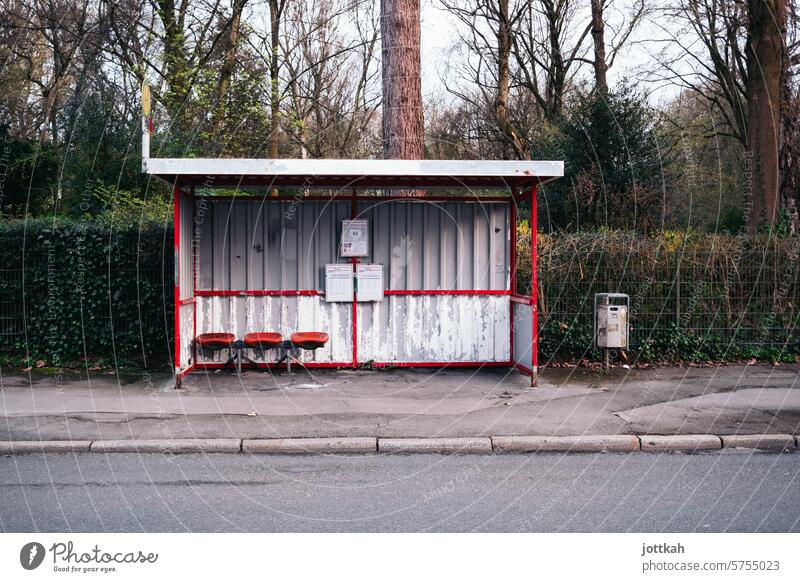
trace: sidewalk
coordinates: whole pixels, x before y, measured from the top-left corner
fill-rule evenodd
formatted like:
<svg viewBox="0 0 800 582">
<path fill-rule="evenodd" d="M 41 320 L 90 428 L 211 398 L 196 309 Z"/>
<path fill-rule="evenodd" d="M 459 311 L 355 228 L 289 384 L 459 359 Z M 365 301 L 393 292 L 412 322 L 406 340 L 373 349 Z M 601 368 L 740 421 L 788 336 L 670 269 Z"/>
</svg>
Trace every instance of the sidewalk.
<svg viewBox="0 0 800 582">
<path fill-rule="evenodd" d="M 385 370 L 381 371 L 298 371 L 290 377 L 283 373 L 247 372 L 240 378 L 230 373 L 193 373 L 186 378 L 180 391 L 173 390 L 168 376 L 120 382 L 112 375 L 65 379 L 60 386 L 52 376 L 3 371 L 0 387 L 1 441 L 173 439 L 263 439 L 325 437 L 465 437 L 597 435 L 800 434 L 800 365 L 778 366 L 731 366 L 704 368 L 615 369 L 608 377 L 588 369 L 546 370 L 537 389 L 527 388 L 527 378 L 506 369 Z"/>
</svg>

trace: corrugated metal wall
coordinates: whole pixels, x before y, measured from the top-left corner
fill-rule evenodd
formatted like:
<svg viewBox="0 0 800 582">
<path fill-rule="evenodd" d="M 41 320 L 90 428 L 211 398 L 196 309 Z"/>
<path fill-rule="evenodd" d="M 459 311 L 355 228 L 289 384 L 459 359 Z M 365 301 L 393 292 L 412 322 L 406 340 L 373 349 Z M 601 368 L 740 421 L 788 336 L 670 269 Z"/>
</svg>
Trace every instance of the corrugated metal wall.
<svg viewBox="0 0 800 582">
<path fill-rule="evenodd" d="M 351 216 L 351 202 L 307 202 L 198 199 L 197 203 L 199 244 L 198 290 L 287 289 L 324 289 L 324 264 L 346 261 L 338 256 L 338 239 L 342 220 Z M 372 255 L 361 260 L 385 265 L 386 288 L 396 290 L 412 289 L 507 290 L 509 277 L 508 232 L 510 209 L 508 203 L 450 203 L 381 201 L 374 203 L 358 203 L 358 217 L 370 219 Z"/>
<path fill-rule="evenodd" d="M 385 266 L 386 288 L 392 290 L 420 289 L 475 290 L 502 290 L 508 288 L 509 264 L 508 245 L 510 209 L 508 203 L 426 202 L 381 201 L 376 203 L 359 203 L 359 218 L 370 219 L 372 255 L 361 262 L 381 263 Z"/>
<path fill-rule="evenodd" d="M 288 297 L 249 297 L 199 297 L 197 301 L 197 333 L 216 332 L 230 332 L 242 339 L 248 332 L 263 331 L 280 332 L 287 340 L 293 332 L 308 331 L 324 331 L 330 334 L 330 340 L 326 346 L 312 354 L 308 352 L 302 353 L 305 359 L 321 362 L 352 362 L 352 303 L 328 303 L 318 296 Z M 214 357 L 197 358 L 202 361 L 219 361 L 228 357 L 227 351 Z M 259 354 L 248 349 L 248 356 L 257 361 Z M 274 360 L 275 353 L 269 353 L 267 359 Z"/>
<path fill-rule="evenodd" d="M 342 219 L 351 217 L 351 202 L 318 202 L 197 199 L 198 256 L 198 290 L 225 290 L 266 289 L 275 290 L 324 289 L 324 264 L 338 262 L 336 257 L 337 241 Z"/>
<path fill-rule="evenodd" d="M 337 255 L 342 218 L 351 218 L 351 202 L 198 199 L 196 203 L 198 246 L 198 289 L 212 291 L 267 290 L 324 290 L 324 264 L 349 262 Z M 509 234 L 510 208 L 508 203 L 400 201 L 359 202 L 357 216 L 370 220 L 371 256 L 360 259 L 364 263 L 383 263 L 386 290 L 507 290 L 509 285 Z M 383 302 L 358 304 L 358 362 L 502 362 L 510 360 L 510 297 L 503 295 L 436 296 L 387 296 Z M 279 331 L 287 338 L 295 331 L 327 331 L 332 338 L 328 346 L 316 354 L 316 362 L 349 362 L 352 358 L 352 304 L 326 303 L 323 297 L 197 297 L 197 332 L 231 332 L 240 337 L 251 331 Z"/>
<path fill-rule="evenodd" d="M 194 296 L 193 272 L 193 254 L 192 250 L 194 231 L 194 205 L 191 196 L 181 193 L 178 198 L 179 204 L 179 222 L 177 226 L 179 239 L 179 251 L 176 260 L 176 266 L 180 288 L 180 299 L 187 299 Z M 179 333 L 180 350 L 179 359 L 181 370 L 185 369 L 193 363 L 194 319 L 194 306 L 190 304 L 174 306 L 178 311 L 180 328 Z"/>
<path fill-rule="evenodd" d="M 533 337 L 532 326 L 532 309 L 531 305 L 518 303 L 513 303 L 513 320 L 514 348 L 513 361 L 522 365 L 529 369 L 532 369 L 532 341 Z"/>
<path fill-rule="evenodd" d="M 185 194 L 179 194 L 179 235 L 180 251 L 179 260 L 175 263 L 180 265 L 180 299 L 184 299 L 193 297 L 193 277 L 192 254 L 192 243 L 194 235 L 194 229 L 193 202 L 191 197 Z"/>
<path fill-rule="evenodd" d="M 358 361 L 399 362 L 502 362 L 510 360 L 509 305 L 510 298 L 506 295 L 484 295 L 480 296 L 458 295 L 430 296 L 387 296 L 382 302 L 358 304 Z"/>
</svg>

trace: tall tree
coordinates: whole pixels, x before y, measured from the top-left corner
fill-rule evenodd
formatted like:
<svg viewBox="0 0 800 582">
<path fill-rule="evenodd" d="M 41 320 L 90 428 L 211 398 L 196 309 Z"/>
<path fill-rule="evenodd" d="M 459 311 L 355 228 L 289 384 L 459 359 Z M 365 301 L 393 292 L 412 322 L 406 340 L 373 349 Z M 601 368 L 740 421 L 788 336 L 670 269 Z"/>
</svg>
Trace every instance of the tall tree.
<svg viewBox="0 0 800 582">
<path fill-rule="evenodd" d="M 778 219 L 780 178 L 780 151 L 782 146 L 781 123 L 783 80 L 785 69 L 785 33 L 787 0 L 748 0 L 748 37 L 745 53 L 747 65 L 747 106 L 748 110 L 747 137 L 750 188 L 752 195 L 752 208 L 749 215 L 748 230 L 753 233 L 761 224 L 772 228 Z"/>
<path fill-rule="evenodd" d="M 383 128 L 384 154 L 385 158 L 408 159 L 422 159 L 424 152 L 424 132 L 420 64 L 420 0 L 381 0 L 382 73 L 383 85 Z"/>
<path fill-rule="evenodd" d="M 594 50 L 594 56 L 593 65 L 595 81 L 595 90 L 605 93 L 608 89 L 607 74 L 608 66 L 606 60 L 605 35 L 604 6 L 606 0 L 591 0 L 592 34 Z"/>
</svg>

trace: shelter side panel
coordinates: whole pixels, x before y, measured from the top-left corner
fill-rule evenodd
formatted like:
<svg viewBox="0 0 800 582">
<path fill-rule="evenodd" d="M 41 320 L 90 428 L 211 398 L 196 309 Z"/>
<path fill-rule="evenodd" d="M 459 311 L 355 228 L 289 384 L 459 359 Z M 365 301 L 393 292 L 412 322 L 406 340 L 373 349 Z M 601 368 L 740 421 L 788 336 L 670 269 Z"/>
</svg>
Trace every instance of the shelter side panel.
<svg viewBox="0 0 800 582">
<path fill-rule="evenodd" d="M 517 303 L 513 303 L 513 324 L 512 331 L 514 338 L 514 350 L 513 359 L 514 363 L 520 364 L 529 370 L 532 369 L 532 342 L 533 338 L 532 315 L 532 308 L 530 304 Z"/>
<path fill-rule="evenodd" d="M 301 356 L 306 361 L 337 363 L 347 363 L 352 361 L 352 303 L 328 303 L 318 296 L 283 297 L 277 296 L 235 296 L 231 297 L 203 296 L 197 298 L 197 333 L 224 332 L 233 333 L 239 339 L 251 332 L 280 332 L 286 340 L 295 332 L 319 331 L 329 333 L 330 339 L 326 346 L 313 352 L 303 350 Z M 258 362 L 273 362 L 276 354 L 272 350 L 262 354 L 253 350 L 245 350 L 245 355 Z M 198 354 L 198 363 L 224 362 L 229 354 L 225 351 L 214 354 Z"/>
<path fill-rule="evenodd" d="M 174 227 L 178 229 L 178 241 L 179 245 L 178 260 L 178 283 L 180 287 L 180 300 L 194 297 L 193 265 L 194 223 L 194 204 L 191 196 L 181 193 L 178 198 L 179 204 L 179 223 Z"/>
<path fill-rule="evenodd" d="M 178 311 L 180 327 L 180 352 L 179 356 L 180 364 L 180 369 L 183 370 L 195 363 L 193 355 L 194 327 L 194 305 L 190 304 L 186 304 L 178 307 Z"/>
<path fill-rule="evenodd" d="M 509 308 L 510 296 L 500 295 L 440 295 L 406 296 L 386 296 L 383 302 L 358 304 L 358 362 L 450 362 L 454 363 L 493 362 L 506 362 L 510 361 Z"/>
</svg>

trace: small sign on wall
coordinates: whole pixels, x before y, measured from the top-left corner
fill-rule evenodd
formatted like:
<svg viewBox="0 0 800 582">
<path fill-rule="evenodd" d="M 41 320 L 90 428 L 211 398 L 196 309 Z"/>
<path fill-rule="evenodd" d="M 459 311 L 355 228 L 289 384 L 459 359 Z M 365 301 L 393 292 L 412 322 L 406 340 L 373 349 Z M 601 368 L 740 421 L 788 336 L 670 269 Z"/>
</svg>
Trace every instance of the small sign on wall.
<svg viewBox="0 0 800 582">
<path fill-rule="evenodd" d="M 368 220 L 364 219 L 344 219 L 342 222 L 342 228 L 340 252 L 342 257 L 363 257 L 369 255 L 369 241 Z"/>
<path fill-rule="evenodd" d="M 384 270 L 382 264 L 357 264 L 356 274 L 357 284 L 357 288 L 356 295 L 357 301 L 382 301 L 384 296 L 384 281 L 383 274 Z"/>
<path fill-rule="evenodd" d="M 328 302 L 352 302 L 354 297 L 354 286 L 352 265 L 348 264 L 327 264 L 325 268 L 325 300 Z"/>
</svg>

